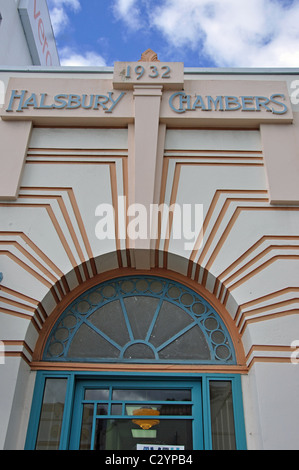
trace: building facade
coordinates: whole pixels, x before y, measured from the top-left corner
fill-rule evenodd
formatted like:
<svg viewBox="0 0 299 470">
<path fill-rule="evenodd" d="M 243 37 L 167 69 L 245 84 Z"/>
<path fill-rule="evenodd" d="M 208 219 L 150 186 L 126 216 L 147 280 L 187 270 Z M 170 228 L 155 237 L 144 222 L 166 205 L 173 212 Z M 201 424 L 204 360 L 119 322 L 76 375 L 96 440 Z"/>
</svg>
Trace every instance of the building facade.
<svg viewBox="0 0 299 470">
<path fill-rule="evenodd" d="M 297 400 L 299 380 L 297 349 L 299 342 L 298 304 L 299 278 L 299 165 L 298 70 L 269 70 L 188 69 L 181 63 L 162 63 L 148 50 L 138 62 L 116 63 L 114 68 L 0 70 L 0 78 L 6 85 L 5 102 L 1 110 L 0 132 L 1 152 L 0 193 L 0 257 L 1 405 L 0 447 L 4 449 L 71 449 L 134 450 L 142 448 L 207 449 L 298 449 L 297 426 L 299 415 Z"/>
</svg>

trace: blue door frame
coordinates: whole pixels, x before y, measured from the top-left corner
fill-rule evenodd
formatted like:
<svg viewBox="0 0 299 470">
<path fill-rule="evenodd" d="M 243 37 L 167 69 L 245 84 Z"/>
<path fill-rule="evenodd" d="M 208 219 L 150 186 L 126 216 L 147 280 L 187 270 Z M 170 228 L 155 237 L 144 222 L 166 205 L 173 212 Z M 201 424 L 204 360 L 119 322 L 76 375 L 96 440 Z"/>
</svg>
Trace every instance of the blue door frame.
<svg viewBox="0 0 299 470">
<path fill-rule="evenodd" d="M 89 374 L 85 372 L 53 372 L 39 371 L 37 374 L 32 406 L 27 435 L 25 450 L 34 450 L 38 433 L 45 384 L 47 379 L 56 378 L 65 379 L 67 383 L 59 450 L 66 450 L 77 447 L 73 435 L 72 428 L 80 425 L 80 418 L 74 414 L 74 405 L 78 391 L 78 384 L 85 380 L 100 381 L 110 383 L 114 381 L 123 385 L 131 386 L 133 381 L 143 387 L 159 385 L 159 387 L 168 388 L 178 387 L 183 388 L 193 388 L 199 399 L 195 400 L 194 421 L 193 427 L 200 426 L 202 432 L 198 433 L 197 428 L 192 434 L 198 437 L 194 443 L 194 450 L 212 450 L 212 441 L 209 385 L 211 381 L 230 381 L 232 385 L 234 419 L 236 438 L 236 450 L 246 450 L 246 441 L 242 394 L 241 383 L 241 376 L 237 374 L 194 374 L 136 373 L 107 373 L 97 372 Z"/>
<path fill-rule="evenodd" d="M 203 450 L 202 404 L 201 385 L 201 381 L 179 380 L 156 380 L 137 380 L 135 377 L 135 380 L 114 380 L 110 381 L 106 380 L 79 381 L 76 388 L 72 426 L 70 442 L 70 450 L 76 450 L 79 448 L 82 416 L 82 403 L 84 400 L 84 395 L 85 389 L 96 388 L 100 387 L 105 388 L 111 387 L 111 391 L 119 388 L 123 391 L 132 389 L 141 391 L 146 390 L 164 389 L 167 390 L 191 390 L 191 400 L 180 404 L 189 405 L 192 407 L 192 416 L 168 416 L 167 419 L 187 419 L 192 422 L 193 450 Z M 116 416 L 112 414 L 110 416 L 111 419 L 125 419 L 125 415 Z M 96 414 L 93 418 L 93 429 L 95 429 Z M 158 400 L 159 404 L 169 404 L 169 402 L 164 402 Z M 123 400 L 123 404 L 130 404 L 127 400 Z M 133 400 L 131 404 L 137 404 L 137 400 Z M 107 415 L 106 419 L 109 419 L 109 411 Z M 151 406 L 156 404 L 152 402 Z M 130 418 L 126 415 L 126 419 Z M 150 401 L 146 400 L 147 404 Z M 163 420 L 163 417 L 158 418 Z"/>
</svg>

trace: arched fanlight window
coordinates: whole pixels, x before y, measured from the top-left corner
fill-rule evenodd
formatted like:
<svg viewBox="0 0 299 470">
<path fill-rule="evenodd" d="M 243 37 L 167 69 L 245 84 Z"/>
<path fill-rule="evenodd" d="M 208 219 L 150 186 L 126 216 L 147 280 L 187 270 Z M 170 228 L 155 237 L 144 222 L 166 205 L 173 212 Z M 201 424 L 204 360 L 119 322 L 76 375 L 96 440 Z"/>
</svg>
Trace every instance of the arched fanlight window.
<svg viewBox="0 0 299 470">
<path fill-rule="evenodd" d="M 179 283 L 167 279 L 150 276 L 130 276 L 105 282 L 87 291 L 73 302 L 60 317 L 52 330 L 45 347 L 43 360 L 48 361 L 80 362 L 151 363 L 156 362 L 165 363 L 220 364 L 235 364 L 236 360 L 232 341 L 224 324 L 220 317 L 208 302 L 195 292 Z"/>
</svg>

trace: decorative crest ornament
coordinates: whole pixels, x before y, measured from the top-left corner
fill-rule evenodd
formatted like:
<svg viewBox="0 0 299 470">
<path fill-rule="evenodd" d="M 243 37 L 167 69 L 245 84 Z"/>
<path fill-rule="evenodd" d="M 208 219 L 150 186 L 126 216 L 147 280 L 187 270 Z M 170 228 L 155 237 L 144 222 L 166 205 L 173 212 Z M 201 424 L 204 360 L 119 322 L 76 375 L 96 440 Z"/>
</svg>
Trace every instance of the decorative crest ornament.
<svg viewBox="0 0 299 470">
<path fill-rule="evenodd" d="M 141 55 L 141 59 L 138 61 L 147 62 L 160 62 L 158 59 L 157 54 L 158 53 L 156 53 L 150 49 L 148 49 Z"/>
</svg>

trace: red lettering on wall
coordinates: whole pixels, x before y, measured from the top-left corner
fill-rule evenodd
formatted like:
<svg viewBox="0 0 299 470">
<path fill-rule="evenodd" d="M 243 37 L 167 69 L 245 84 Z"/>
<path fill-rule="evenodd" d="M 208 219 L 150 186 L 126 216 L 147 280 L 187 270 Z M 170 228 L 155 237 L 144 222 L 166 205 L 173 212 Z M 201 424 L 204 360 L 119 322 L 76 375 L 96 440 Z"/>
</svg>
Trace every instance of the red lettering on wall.
<svg viewBox="0 0 299 470">
<path fill-rule="evenodd" d="M 45 36 L 44 25 L 42 20 L 41 17 L 38 23 L 38 32 L 40 44 L 43 45 Z"/>
<path fill-rule="evenodd" d="M 42 47 L 42 52 L 45 58 L 46 65 L 51 66 L 52 64 L 52 59 L 46 35 L 43 19 L 42 19 L 40 10 L 37 10 L 37 0 L 34 0 L 34 18 L 36 25 L 38 33 L 39 41 Z"/>
<path fill-rule="evenodd" d="M 34 0 L 34 19 L 36 20 L 40 15 L 40 11 L 37 12 L 37 0 Z"/>
<path fill-rule="evenodd" d="M 53 64 L 51 55 L 49 51 L 48 50 L 46 57 L 46 65 L 48 66 L 52 66 Z"/>
</svg>

